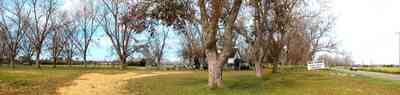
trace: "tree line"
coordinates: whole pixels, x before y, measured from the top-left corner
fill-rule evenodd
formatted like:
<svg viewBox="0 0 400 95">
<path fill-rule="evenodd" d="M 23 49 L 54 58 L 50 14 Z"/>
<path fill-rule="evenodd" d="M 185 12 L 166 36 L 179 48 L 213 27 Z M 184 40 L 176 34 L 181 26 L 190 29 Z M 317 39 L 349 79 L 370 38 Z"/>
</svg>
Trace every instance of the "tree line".
<svg viewBox="0 0 400 95">
<path fill-rule="evenodd" d="M 160 65 L 161 59 L 165 55 L 167 32 L 156 31 L 158 26 L 166 26 L 171 28 L 182 36 L 182 57 L 190 62 L 197 60 L 204 60 L 208 65 L 209 78 L 208 85 L 212 88 L 223 87 L 222 75 L 224 66 L 228 59 L 238 53 L 246 62 L 254 64 L 256 76 L 262 77 L 263 65 L 272 64 L 273 72 L 277 72 L 280 64 L 304 64 L 309 63 L 316 59 L 318 52 L 331 52 L 337 47 L 333 36 L 335 21 L 335 17 L 330 10 L 329 1 L 325 0 L 94 0 L 82 0 L 83 5 L 73 11 L 66 11 L 61 8 L 62 2 L 58 0 L 1 0 L 0 5 L 0 42 L 1 52 L 0 57 L 8 59 L 9 64 L 14 68 L 16 59 L 19 55 L 31 60 L 35 59 L 36 68 L 40 68 L 43 52 L 49 52 L 54 68 L 61 59 L 66 59 L 68 64 L 72 64 L 74 57 L 81 56 L 86 67 L 88 52 L 94 41 L 94 36 L 100 32 L 104 33 L 110 40 L 114 54 L 116 55 L 122 70 L 127 61 L 136 53 L 141 53 L 152 60 L 151 65 L 156 66 Z M 137 39 L 137 33 L 144 33 L 148 39 L 144 41 Z"/>
</svg>

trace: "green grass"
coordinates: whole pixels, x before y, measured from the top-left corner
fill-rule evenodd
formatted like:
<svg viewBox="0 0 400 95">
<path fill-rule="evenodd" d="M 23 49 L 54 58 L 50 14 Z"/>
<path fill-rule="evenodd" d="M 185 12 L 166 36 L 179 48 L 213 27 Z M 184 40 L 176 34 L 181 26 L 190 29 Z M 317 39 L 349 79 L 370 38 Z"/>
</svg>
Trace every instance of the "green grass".
<svg viewBox="0 0 400 95">
<path fill-rule="evenodd" d="M 125 70 L 121 70 L 114 68 L 103 68 L 99 69 L 93 68 L 85 68 L 76 66 L 76 67 L 61 66 L 61 65 L 56 68 L 50 68 L 51 66 L 42 65 L 42 69 L 38 69 L 31 66 L 18 65 L 17 68 L 13 69 L 4 66 L 0 68 L 0 95 L 55 95 L 57 87 L 61 87 L 66 85 L 70 85 L 72 80 L 73 80 L 80 76 L 81 74 L 94 72 L 99 73 L 111 74 L 120 73 L 131 71 L 130 69 Z"/>
<path fill-rule="evenodd" d="M 400 74 L 400 67 L 360 67 L 359 70 L 366 71 L 378 72 L 389 73 L 396 74 Z"/>
<path fill-rule="evenodd" d="M 235 71 L 228 71 L 224 72 L 223 79 L 225 84 L 223 89 L 210 90 L 207 86 L 208 72 L 196 72 L 184 74 L 175 74 L 155 76 L 129 80 L 126 86 L 130 94 L 137 95 L 393 95 L 400 92 L 400 81 L 396 81 L 374 78 L 360 77 L 332 71 L 307 71 L 300 69 L 291 69 L 289 68 L 277 74 L 271 74 L 269 70 L 263 78 L 256 78 L 253 71 L 243 71 L 239 72 Z M 30 66 L 19 66 L 15 69 L 0 67 L 0 95 L 52 95 L 56 94 L 56 88 L 64 86 L 71 85 L 71 81 L 75 79 L 82 74 L 94 72 L 98 73 L 113 74 L 129 72 L 145 73 L 149 71 L 146 70 L 138 70 L 134 69 L 120 70 L 116 68 L 92 68 L 86 69 L 79 66 L 73 67 L 63 66 L 59 66 L 56 68 L 48 68 L 52 66 L 42 66 L 45 67 L 39 70 Z"/>
<path fill-rule="evenodd" d="M 5 68 L 1 68 L 0 73 L 0 95 L 52 95 L 56 93 L 56 87 L 64 85 L 67 85 L 68 81 L 72 80 L 80 75 L 80 72 L 76 70 L 68 70 L 46 69 L 42 69 L 42 70 L 27 68 L 21 68 L 13 69 Z"/>
<path fill-rule="evenodd" d="M 400 93 L 400 82 L 388 80 L 353 76 L 341 73 L 337 73 L 332 71 L 298 71 L 296 72 L 284 72 L 276 74 L 267 74 L 262 78 L 256 78 L 253 72 L 225 72 L 223 77 L 226 88 L 213 90 L 208 89 L 207 84 L 207 72 L 197 72 L 188 74 L 174 75 L 166 75 L 129 80 L 128 90 L 135 95 L 392 95 Z"/>
<path fill-rule="evenodd" d="M 279 74 L 275 74 L 268 76 L 269 80 L 266 80 L 266 85 L 271 85 L 266 88 L 268 95 L 358 95 L 356 94 L 363 95 L 392 95 L 400 91 L 400 82 L 396 81 L 383 79 L 362 77 L 356 76 L 352 76 L 348 74 L 334 72 L 332 71 L 322 71 L 318 72 L 314 71 L 312 72 L 290 72 Z"/>
<path fill-rule="evenodd" d="M 135 95 L 246 95 L 249 93 L 255 93 L 262 94 L 264 86 L 263 84 L 262 86 L 263 80 L 255 77 L 251 73 L 253 72 L 228 72 L 224 73 L 225 88 L 223 89 L 212 90 L 208 90 L 207 83 L 207 72 L 194 72 L 196 73 L 184 74 L 177 74 L 165 75 L 153 77 L 149 77 L 137 79 L 130 80 L 128 83 L 128 89 Z"/>
</svg>

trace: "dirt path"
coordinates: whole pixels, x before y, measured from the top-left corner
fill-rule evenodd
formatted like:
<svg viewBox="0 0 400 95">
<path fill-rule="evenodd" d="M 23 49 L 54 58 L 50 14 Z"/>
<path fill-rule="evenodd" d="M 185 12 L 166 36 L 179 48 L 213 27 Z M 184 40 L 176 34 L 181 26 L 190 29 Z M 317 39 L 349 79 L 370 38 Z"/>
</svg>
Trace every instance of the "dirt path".
<svg viewBox="0 0 400 95">
<path fill-rule="evenodd" d="M 356 75 L 362 76 L 373 77 L 382 78 L 394 80 L 400 80 L 400 75 L 396 74 L 392 74 L 384 73 L 375 72 L 359 71 L 351 71 L 346 69 L 336 68 L 331 69 L 334 70 L 342 72 L 350 73 Z"/>
<path fill-rule="evenodd" d="M 148 77 L 160 75 L 173 74 L 177 74 L 184 73 L 186 72 L 156 72 L 148 74 L 140 74 L 129 72 L 130 73 L 119 74 L 115 74 L 111 75 L 95 73 L 85 74 L 79 77 L 79 79 L 73 81 L 73 85 L 59 88 L 57 90 L 58 94 L 63 95 L 126 95 L 128 91 L 124 89 L 125 84 L 127 84 L 127 80 L 137 78 Z"/>
</svg>

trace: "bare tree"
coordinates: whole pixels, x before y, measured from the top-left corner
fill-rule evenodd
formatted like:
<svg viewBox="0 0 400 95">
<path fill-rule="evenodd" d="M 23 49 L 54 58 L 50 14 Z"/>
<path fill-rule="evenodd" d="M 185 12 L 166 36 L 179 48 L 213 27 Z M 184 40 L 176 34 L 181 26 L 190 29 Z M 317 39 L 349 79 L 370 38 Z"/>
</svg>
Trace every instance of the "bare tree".
<svg viewBox="0 0 400 95">
<path fill-rule="evenodd" d="M 265 18 L 267 15 L 266 11 L 271 7 L 269 7 L 266 5 L 271 3 L 265 3 L 264 5 L 262 0 L 254 0 L 253 2 L 254 10 L 255 8 L 254 21 L 255 38 L 250 44 L 250 53 L 252 57 L 252 61 L 250 61 L 255 63 L 255 68 L 256 76 L 261 77 L 262 75 L 263 70 L 262 63 L 265 56 L 266 51 L 265 50 L 266 46 L 262 43 L 266 42 L 265 38 L 266 36 L 266 20 Z M 264 0 L 265 1 L 267 1 L 268 0 Z M 268 9 L 266 10 L 263 9 Z"/>
<path fill-rule="evenodd" d="M 60 58 L 63 58 L 70 67 L 72 65 L 73 57 L 77 55 L 77 52 L 79 52 L 79 49 L 76 43 L 75 42 L 80 40 L 79 32 L 80 33 L 83 31 L 79 31 L 78 27 L 80 26 L 78 19 L 77 19 L 73 17 L 75 16 L 66 14 L 68 12 L 63 12 L 63 14 L 58 18 L 62 18 L 65 20 L 61 20 L 62 27 L 60 27 L 59 26 L 58 31 L 61 32 L 61 36 L 62 40 L 61 39 L 62 44 L 59 46 L 62 46 L 61 55 L 60 53 Z"/>
<path fill-rule="evenodd" d="M 2 66 L 2 62 L 4 62 L 7 56 L 6 53 L 7 55 L 6 50 L 7 52 L 6 45 L 6 41 L 7 39 L 5 27 L 7 27 L 3 24 L 0 24 L 0 52 L 4 52 L 0 54 L 0 61 Z M 2 18 L 5 14 L 5 12 L 3 11 L 5 11 L 3 6 L 4 6 L 2 1 L 0 1 L 0 16 L 2 16 Z"/>
<path fill-rule="evenodd" d="M 97 30 L 99 26 L 99 25 L 96 20 L 98 18 L 97 15 L 98 15 L 97 10 L 94 6 L 89 4 L 82 7 L 83 9 L 80 10 L 76 17 L 77 20 L 78 18 L 78 27 L 77 27 L 79 32 L 77 34 L 74 38 L 73 40 L 77 47 L 80 54 L 82 55 L 83 59 L 83 63 L 87 68 L 87 56 L 89 48 L 93 40 L 93 37 Z"/>
<path fill-rule="evenodd" d="M 214 0 L 210 1 L 211 8 L 210 9 L 212 10 L 207 10 L 206 3 L 207 5 L 207 1 L 203 0 L 199 0 L 198 2 L 200 9 L 202 29 L 203 34 L 205 38 L 205 49 L 207 58 L 209 74 L 208 84 L 210 88 L 221 87 L 223 87 L 222 76 L 222 70 L 227 58 L 233 54 L 232 34 L 232 28 L 233 24 L 236 20 L 237 15 L 242 3 L 242 0 L 234 0 L 232 5 L 230 5 L 227 7 L 227 16 L 223 18 L 224 24 L 223 22 L 224 27 L 223 38 L 223 48 L 221 52 L 222 53 L 218 53 L 217 38 L 218 34 L 217 36 L 219 22 L 221 17 L 223 17 L 225 4 L 231 3 L 225 0 Z"/>
<path fill-rule="evenodd" d="M 142 11 L 138 8 L 128 8 L 129 3 L 131 3 L 124 0 L 102 0 L 105 7 L 105 12 L 101 16 L 100 22 L 104 31 L 112 43 L 112 46 L 115 52 L 118 56 L 118 58 L 120 62 L 120 69 L 123 69 L 126 62 L 126 60 L 133 52 L 137 50 L 137 47 L 132 43 L 135 43 L 135 40 L 133 36 L 133 33 L 137 31 L 143 31 L 144 29 L 144 25 L 142 21 L 145 20 L 144 16 L 144 11 Z M 126 15 L 121 15 L 125 13 L 129 13 Z"/>
<path fill-rule="evenodd" d="M 1 31 L 0 29 L 0 52 L 4 52 L 0 54 L 0 64 L 4 64 L 1 62 L 4 62 L 7 56 L 6 54 L 7 48 L 6 50 L 6 45 L 5 41 L 6 43 L 5 34 L 2 29 Z"/>
<path fill-rule="evenodd" d="M 310 60 L 314 60 L 316 54 L 320 52 L 334 52 L 335 48 L 336 50 L 337 43 L 332 35 L 331 35 L 334 31 L 331 30 L 333 29 L 335 22 L 334 24 L 335 19 L 332 17 L 326 17 L 328 18 L 322 17 L 315 17 L 317 18 L 312 18 L 313 21 L 309 22 L 306 22 L 308 26 L 305 28 L 307 28 L 306 32 L 308 37 L 309 37 L 309 41 L 311 44 L 311 52 L 309 56 Z"/>
<path fill-rule="evenodd" d="M 186 29 L 186 25 L 191 24 L 194 20 L 194 19 L 193 0 L 167 0 L 169 1 L 163 0 L 143 0 L 145 1 L 140 1 L 136 4 L 130 5 L 131 9 L 138 10 L 138 9 L 142 11 L 129 11 L 130 15 L 140 14 L 144 12 L 144 16 L 149 19 L 152 19 L 147 22 L 151 22 L 146 24 L 146 29 L 149 30 L 150 34 L 149 38 L 149 42 L 146 46 L 148 47 L 145 52 L 148 52 L 144 55 L 151 56 L 153 56 L 152 61 L 153 59 L 155 64 L 152 65 L 156 65 L 160 64 L 160 62 L 165 51 L 163 50 L 166 48 L 166 44 L 169 33 L 170 32 L 162 30 L 160 31 L 154 31 L 154 25 L 152 24 L 156 24 L 158 26 L 168 27 L 168 29 L 173 29 L 174 31 L 178 31 L 178 33 L 182 33 L 186 32 L 185 27 Z M 149 54 L 149 52 L 151 52 L 154 54 Z"/>
<path fill-rule="evenodd" d="M 346 54 L 326 54 L 322 55 L 319 55 L 317 59 L 320 62 L 322 62 L 328 65 L 339 66 L 349 66 L 353 65 L 354 61 L 354 59 L 350 56 L 352 55 Z"/>
<path fill-rule="evenodd" d="M 64 27 L 66 27 L 65 31 L 67 32 L 65 34 L 66 38 L 65 49 L 64 53 L 66 57 L 67 65 L 68 63 L 70 67 L 72 65 L 73 57 L 75 56 L 77 52 L 76 53 L 77 49 L 76 51 L 77 48 L 79 52 L 79 48 L 76 47 L 80 47 L 75 44 L 75 42 L 78 36 L 76 34 L 78 25 L 79 25 L 81 24 L 76 24 L 76 22 L 74 23 L 72 23 L 67 26 Z M 85 64 L 86 66 L 86 63 Z"/>
<path fill-rule="evenodd" d="M 27 36 L 28 33 L 24 33 L 24 35 L 23 35 L 24 37 L 22 37 L 21 45 L 20 49 L 21 55 L 19 58 L 19 60 L 20 60 L 24 63 L 32 64 L 32 57 L 34 54 L 33 47 L 35 46 L 31 43 L 30 42 L 29 38 Z M 30 31 L 32 30 L 27 30 Z"/>
<path fill-rule="evenodd" d="M 288 31 L 287 36 L 286 41 L 287 39 L 286 48 L 286 63 L 289 64 L 306 64 L 310 60 L 309 55 L 311 47 L 310 41 L 307 39 L 309 38 L 307 34 L 304 31 L 304 27 L 302 27 L 300 26 L 304 26 L 304 23 L 297 23 L 300 27 L 297 27 L 298 30 L 289 32 Z"/>
<path fill-rule="evenodd" d="M 159 30 L 154 30 L 150 32 L 148 36 L 146 41 L 144 42 L 142 42 L 143 47 L 145 47 L 144 51 L 142 51 L 142 54 L 144 54 L 146 58 L 149 62 L 150 64 L 147 65 L 156 66 L 160 66 L 161 64 L 162 56 L 163 58 L 166 46 L 166 42 L 169 35 L 169 29 L 165 30 L 162 30 L 166 28 L 164 28 Z M 158 25 L 161 27 L 165 27 L 170 28 L 170 27 L 162 25 Z"/>
<path fill-rule="evenodd" d="M 42 0 L 44 1 L 38 0 L 31 0 L 33 12 L 33 23 L 31 29 L 33 31 L 27 32 L 27 34 L 29 39 L 32 44 L 34 44 L 34 50 L 36 59 L 34 60 L 36 61 L 35 63 L 37 68 L 40 68 L 40 58 L 42 51 L 43 45 L 45 44 L 45 40 L 47 37 L 47 36 L 52 29 L 51 28 L 53 27 L 54 23 L 52 20 L 54 16 L 56 9 L 56 0 Z"/>
<path fill-rule="evenodd" d="M 160 39 L 157 39 L 157 40 L 155 52 L 156 53 L 155 55 L 155 59 L 156 65 L 160 65 L 161 63 L 161 61 L 165 51 L 166 41 L 168 37 L 169 32 L 167 31 L 161 31 L 163 32 L 159 34 L 162 34 L 158 36 L 160 37 L 155 37 Z"/>
<path fill-rule="evenodd" d="M 183 35 L 185 39 L 183 52 L 182 56 L 183 55 L 185 59 L 188 59 L 189 63 L 189 65 L 193 65 L 192 61 L 193 63 L 194 61 L 194 65 L 201 65 L 198 63 L 202 63 L 200 61 L 205 58 L 204 50 L 202 45 L 203 43 L 203 37 L 201 33 L 201 31 L 199 31 L 198 27 L 196 27 L 197 24 L 195 23 L 193 24 L 187 24 L 186 27 L 185 32 L 184 30 Z M 196 66 L 195 68 L 197 69 Z"/>
<path fill-rule="evenodd" d="M 4 31 L 3 33 L 1 29 L 0 31 L 0 35 L 1 39 L 0 40 L 0 52 L 4 52 L 0 54 L 0 67 L 2 65 L 5 60 L 6 62 L 7 55 L 5 54 L 7 50 L 6 51 L 6 46 L 4 37 L 4 33 L 3 35 Z"/>
<path fill-rule="evenodd" d="M 22 0 L 15 0 L 11 2 L 11 3 L 13 7 L 3 7 L 2 9 L 7 10 L 5 11 L 11 15 L 2 15 L 1 19 L 1 23 L 3 27 L 1 27 L 4 32 L 5 32 L 6 44 L 8 51 L 9 60 L 12 67 L 13 69 L 15 66 L 15 59 L 18 54 L 20 46 L 20 43 L 25 32 L 27 31 L 29 23 L 29 16 L 28 18 L 29 13 L 26 9 L 26 2 L 25 2 Z"/>
<path fill-rule="evenodd" d="M 248 60 L 255 63 L 256 76 L 260 77 L 262 76 L 263 68 L 262 63 L 269 63 L 273 65 L 273 72 L 278 72 L 278 64 L 281 64 L 281 60 L 283 57 L 285 49 L 288 47 L 286 43 L 287 43 L 288 33 L 294 31 L 298 31 L 296 27 L 297 15 L 296 16 L 297 9 L 296 5 L 303 1 L 300 0 L 253 0 L 251 3 L 254 9 L 253 14 L 254 18 L 253 25 L 254 32 L 250 32 L 250 36 L 248 33 L 239 33 L 246 37 L 246 41 L 249 45 L 248 50 Z"/>
<path fill-rule="evenodd" d="M 336 23 L 335 22 L 336 18 L 331 9 L 329 0 L 308 0 L 308 1 L 301 4 L 299 4 L 300 9 L 298 15 L 302 20 L 302 23 L 304 23 L 304 26 L 301 26 L 305 29 L 303 31 L 304 33 L 306 38 L 311 46 L 308 55 L 309 53 L 308 57 L 310 61 L 315 60 L 315 56 L 317 53 L 324 52 L 335 52 L 337 41 L 336 43 L 335 37 L 331 34 L 335 33 L 334 28 Z M 318 8 L 309 4 L 312 3 L 318 4 Z"/>
<path fill-rule="evenodd" d="M 68 31 L 71 25 L 69 24 L 73 24 L 73 22 L 69 17 L 66 12 L 58 11 L 56 15 L 55 20 L 56 23 L 52 26 L 51 35 L 51 41 L 50 45 L 51 55 L 53 59 L 53 68 L 55 68 L 58 63 L 58 61 L 62 59 L 62 53 L 64 53 L 66 49 L 66 48 L 69 44 L 67 43 L 70 42 L 70 36 L 71 36 L 69 32 L 74 32 L 72 31 Z"/>
<path fill-rule="evenodd" d="M 288 31 L 289 32 L 294 31 L 295 23 L 296 19 L 296 15 L 294 14 L 297 8 L 296 5 L 300 3 L 302 1 L 300 0 L 287 0 L 277 1 L 273 0 L 268 2 L 271 6 L 275 6 L 270 8 L 272 12 L 268 15 L 271 15 L 272 19 L 271 19 L 265 23 L 270 23 L 271 27 L 268 32 L 267 48 L 266 55 L 267 60 L 273 65 L 273 72 L 278 72 L 278 65 L 281 64 L 281 60 L 285 46 Z"/>
</svg>

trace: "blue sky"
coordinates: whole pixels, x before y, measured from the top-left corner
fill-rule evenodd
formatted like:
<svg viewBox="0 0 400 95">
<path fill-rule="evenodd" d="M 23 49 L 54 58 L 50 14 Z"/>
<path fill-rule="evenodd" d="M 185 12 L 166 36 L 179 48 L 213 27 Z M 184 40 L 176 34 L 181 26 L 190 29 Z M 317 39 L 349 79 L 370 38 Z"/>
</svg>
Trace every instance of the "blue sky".
<svg viewBox="0 0 400 95">
<path fill-rule="evenodd" d="M 341 49 L 350 52 L 354 59 L 356 63 L 361 64 L 399 64 L 399 36 L 395 34 L 400 31 L 400 5 L 400 0 L 326 0 L 331 2 L 331 8 L 337 16 L 336 26 L 335 30 L 337 33 L 337 38 L 339 42 L 339 49 Z M 98 45 L 92 48 L 97 48 L 90 51 L 91 55 L 89 59 L 103 60 L 105 58 L 110 58 L 110 44 L 108 38 L 103 36 L 98 36 Z M 175 34 L 175 36 L 169 36 L 168 48 L 172 49 L 169 53 L 173 54 L 167 57 L 171 59 L 176 59 L 177 55 L 172 53 L 176 51 L 176 43 L 180 41 L 178 41 Z M 79 2 L 83 2 L 80 0 L 66 0 L 63 7 L 66 9 L 73 9 L 83 5 Z"/>
<path fill-rule="evenodd" d="M 118 57 L 113 53 L 114 49 L 112 49 L 112 44 L 109 38 L 107 37 L 102 29 L 99 29 L 94 37 L 94 41 L 91 45 L 89 51 L 88 60 L 114 60 Z M 166 40 L 166 48 L 164 52 L 165 56 L 162 58 L 167 59 L 167 61 L 176 61 L 180 60 L 179 56 L 181 47 L 182 41 L 178 39 L 181 37 L 178 32 L 173 30 L 171 27 L 163 26 L 157 26 L 156 28 L 156 32 L 159 33 L 164 32 L 168 32 L 168 36 Z M 76 12 L 80 8 L 84 6 L 85 6 L 85 2 L 94 2 L 91 0 L 65 0 L 63 4 L 60 9 L 66 11 L 68 11 L 72 13 Z M 134 38 L 138 40 L 146 40 L 149 34 L 149 33 L 144 32 L 139 34 L 135 34 Z M 141 56 L 139 55 L 141 54 L 137 55 L 135 56 Z"/>
<path fill-rule="evenodd" d="M 95 39 L 95 42 L 90 47 L 88 59 L 91 60 L 112 60 L 116 59 L 116 55 L 111 52 L 114 50 L 111 46 L 113 46 L 112 45 L 108 37 L 108 36 L 105 35 L 103 31 L 98 31 L 97 34 L 94 39 Z M 183 48 L 179 45 L 183 43 L 180 37 L 181 37 L 178 32 L 173 30 L 171 27 L 163 26 L 158 26 L 156 30 L 158 32 L 156 33 L 168 32 L 168 35 L 166 41 L 165 52 L 164 50 L 165 55 L 163 57 L 169 61 L 177 61 L 181 60 L 179 56 L 180 54 L 180 49 Z M 150 33 L 142 32 L 144 33 L 136 34 L 134 35 L 135 39 L 140 40 L 146 40 L 149 34 Z M 139 55 L 135 55 L 139 57 L 140 57 L 140 53 Z M 162 37 L 162 35 L 159 36 Z"/>
</svg>

